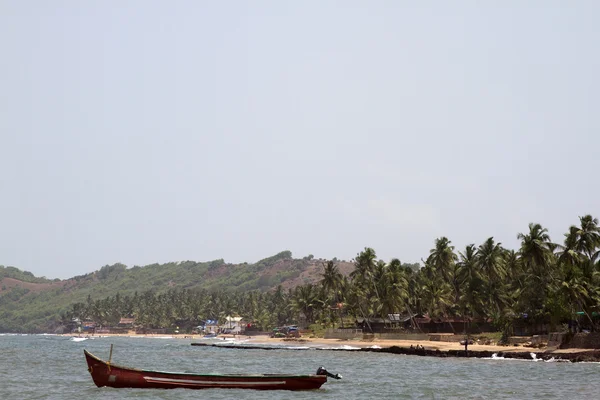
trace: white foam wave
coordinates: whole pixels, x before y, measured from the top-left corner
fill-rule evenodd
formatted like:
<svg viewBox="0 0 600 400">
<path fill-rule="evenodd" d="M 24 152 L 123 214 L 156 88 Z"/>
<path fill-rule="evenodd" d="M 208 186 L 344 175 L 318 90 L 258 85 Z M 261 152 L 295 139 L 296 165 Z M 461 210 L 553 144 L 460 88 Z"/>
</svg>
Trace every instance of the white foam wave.
<svg viewBox="0 0 600 400">
<path fill-rule="evenodd" d="M 532 361 L 536 362 L 540 361 L 544 361 L 542 359 L 538 359 L 536 353 L 531 352 L 530 355 L 532 357 Z"/>
<path fill-rule="evenodd" d="M 518 358 L 508 358 L 500 356 L 499 357 L 497 353 L 493 353 L 491 357 L 485 357 L 481 359 L 494 360 L 519 361 L 528 361 L 537 362 L 541 361 L 550 363 L 565 362 L 570 363 L 570 361 L 569 360 L 557 359 L 553 357 L 547 360 L 542 359 L 537 357 L 537 354 L 532 352 L 533 353 L 530 353 L 531 358 L 530 360 Z"/>
<path fill-rule="evenodd" d="M 556 359 L 553 357 L 549 358 L 551 359 L 545 360 L 545 362 L 552 363 L 558 362 L 563 363 L 570 363 L 571 361 L 563 359 Z"/>
<path fill-rule="evenodd" d="M 327 347 L 322 347 L 322 349 L 329 350 L 359 350 L 362 348 L 346 345 L 341 345 L 343 346 Z"/>
<path fill-rule="evenodd" d="M 497 360 L 516 361 L 525 361 L 527 360 L 508 358 L 506 358 L 502 356 L 498 356 L 498 354 L 497 353 L 493 353 L 491 357 L 484 357 L 481 359 L 492 360 Z"/>
<path fill-rule="evenodd" d="M 226 344 L 244 344 L 248 342 L 248 339 L 236 340 L 237 339 L 226 340 Z"/>
</svg>

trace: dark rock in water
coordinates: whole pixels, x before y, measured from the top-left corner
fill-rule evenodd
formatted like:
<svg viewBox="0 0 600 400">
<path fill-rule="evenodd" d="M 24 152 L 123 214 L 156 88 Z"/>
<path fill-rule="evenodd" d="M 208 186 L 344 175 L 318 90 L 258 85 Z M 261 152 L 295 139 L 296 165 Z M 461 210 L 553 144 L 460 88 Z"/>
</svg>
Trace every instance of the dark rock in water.
<svg viewBox="0 0 600 400">
<path fill-rule="evenodd" d="M 220 344 L 198 343 L 191 343 L 192 346 L 196 346 L 213 347 L 230 349 L 261 350 L 284 350 L 289 348 L 281 347 L 270 346 L 250 345 L 246 345 L 224 344 Z M 295 350 L 297 349 L 292 349 Z"/>
<path fill-rule="evenodd" d="M 600 362 L 600 351 L 589 351 L 574 353 L 546 353 L 524 352 L 494 352 L 485 350 L 481 351 L 469 349 L 467 353 L 463 350 L 455 350 L 441 351 L 437 349 L 434 350 L 421 348 L 408 348 L 393 346 L 393 347 L 376 349 L 370 348 L 364 348 L 360 351 L 376 352 L 408 355 L 429 356 L 433 357 L 490 358 L 495 354 L 498 358 L 531 360 L 536 359 L 546 361 L 552 359 L 559 361 L 582 362 L 580 361 L 595 362 Z"/>
<path fill-rule="evenodd" d="M 572 356 L 569 361 L 576 362 L 600 362 L 600 351 L 588 351 L 590 352 L 576 353 L 569 354 L 567 355 Z M 561 354 L 561 356 L 566 355 L 568 354 Z"/>
<path fill-rule="evenodd" d="M 516 352 L 512 351 L 508 352 L 495 352 L 484 350 L 481 351 L 469 349 L 466 353 L 464 350 L 453 350 L 441 351 L 438 349 L 426 349 L 422 346 L 406 348 L 408 347 L 390 346 L 392 347 L 380 348 L 342 349 L 334 349 L 312 348 L 305 347 L 301 350 L 310 350 L 308 349 L 318 350 L 354 351 L 399 354 L 408 355 L 439 357 L 482 358 L 492 358 L 495 353 L 498 358 L 532 360 L 536 359 L 546 361 L 552 359 L 559 361 L 582 362 L 600 362 L 600 351 L 595 350 L 572 353 L 532 352 Z M 237 345 L 229 344 L 223 345 L 203 343 L 192 343 L 191 346 L 200 346 L 215 347 L 231 349 L 241 349 L 280 350 L 299 350 L 298 348 L 252 345 Z"/>
</svg>

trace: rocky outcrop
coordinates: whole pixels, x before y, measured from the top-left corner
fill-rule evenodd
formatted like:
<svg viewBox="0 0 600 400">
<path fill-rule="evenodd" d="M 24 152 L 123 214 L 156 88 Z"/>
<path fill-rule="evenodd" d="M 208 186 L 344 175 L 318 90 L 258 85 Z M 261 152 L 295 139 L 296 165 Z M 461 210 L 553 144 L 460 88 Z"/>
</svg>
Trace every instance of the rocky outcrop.
<svg viewBox="0 0 600 400">
<path fill-rule="evenodd" d="M 394 346 L 383 348 L 377 348 L 369 347 L 357 349 L 304 347 L 302 348 L 289 348 L 276 346 L 260 345 L 211 344 L 205 343 L 191 343 L 192 346 L 216 347 L 229 349 L 262 350 L 291 350 L 295 351 L 302 350 L 343 351 L 384 353 L 448 358 L 446 357 L 473 358 L 499 358 L 512 359 L 554 361 L 581 362 L 600 362 L 600 351 L 588 351 L 571 353 L 535 352 L 514 352 L 516 351 L 499 352 L 470 350 L 450 350 L 442 351 L 438 349 L 433 350 L 420 347 L 412 347 L 408 348 L 404 347 Z"/>
<path fill-rule="evenodd" d="M 578 362 L 584 361 L 591 362 L 600 362 L 600 351 L 588 351 L 573 353 L 533 352 L 517 352 L 513 351 L 501 352 L 470 350 L 449 350 L 445 351 L 420 348 L 409 348 L 393 346 L 392 347 L 379 349 L 369 348 L 360 349 L 360 351 L 377 352 L 420 356 L 441 357 L 480 358 L 493 358 L 491 357 L 529 360 L 548 360 Z"/>
</svg>

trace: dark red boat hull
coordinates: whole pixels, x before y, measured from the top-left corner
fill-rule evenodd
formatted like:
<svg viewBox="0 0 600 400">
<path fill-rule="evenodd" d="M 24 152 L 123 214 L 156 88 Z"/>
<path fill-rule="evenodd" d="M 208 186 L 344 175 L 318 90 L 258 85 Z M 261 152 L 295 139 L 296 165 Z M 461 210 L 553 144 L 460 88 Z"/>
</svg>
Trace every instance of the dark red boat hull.
<svg viewBox="0 0 600 400">
<path fill-rule="evenodd" d="M 149 388 L 166 389 L 179 388 L 198 389 L 217 388 L 271 390 L 311 390 L 320 388 L 327 380 L 327 375 L 290 375 L 268 374 L 244 375 L 208 375 L 151 371 L 123 367 L 107 363 L 88 352 L 84 350 L 89 371 L 96 386 L 100 387 L 129 388 Z"/>
</svg>

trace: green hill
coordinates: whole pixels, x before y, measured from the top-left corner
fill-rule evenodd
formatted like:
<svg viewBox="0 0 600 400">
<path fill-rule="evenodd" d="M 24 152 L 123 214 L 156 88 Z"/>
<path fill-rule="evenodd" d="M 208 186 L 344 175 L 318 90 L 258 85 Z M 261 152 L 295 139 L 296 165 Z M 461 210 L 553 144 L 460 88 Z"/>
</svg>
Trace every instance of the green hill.
<svg viewBox="0 0 600 400">
<path fill-rule="evenodd" d="M 119 294 L 124 296 L 151 290 L 158 293 L 173 289 L 205 289 L 211 291 L 223 290 L 228 291 L 248 291 L 253 290 L 268 291 L 280 285 L 286 290 L 305 283 L 319 281 L 323 260 L 315 260 L 311 256 L 300 259 L 293 259 L 290 251 L 284 251 L 255 263 L 230 264 L 221 259 L 208 262 L 189 261 L 129 267 L 122 264 L 107 265 L 94 272 L 65 280 L 38 278 L 32 274 L 13 267 L 0 267 L 0 332 L 48 332 L 61 323 L 59 315 L 69 309 L 72 304 L 85 301 L 89 296 L 93 299 L 100 299 Z M 347 274 L 353 268 L 353 264 L 341 262 L 340 270 Z"/>
</svg>

